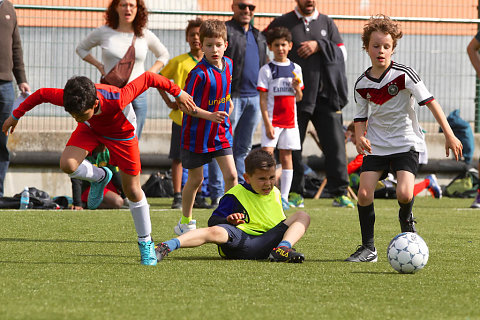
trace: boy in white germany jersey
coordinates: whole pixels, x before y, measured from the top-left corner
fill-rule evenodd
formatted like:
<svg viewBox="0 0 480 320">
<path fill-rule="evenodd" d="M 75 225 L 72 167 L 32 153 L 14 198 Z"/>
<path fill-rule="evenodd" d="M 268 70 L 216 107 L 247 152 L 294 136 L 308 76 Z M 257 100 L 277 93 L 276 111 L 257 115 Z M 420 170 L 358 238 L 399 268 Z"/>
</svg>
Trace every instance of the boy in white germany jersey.
<svg viewBox="0 0 480 320">
<path fill-rule="evenodd" d="M 300 66 L 290 61 L 287 56 L 293 45 L 290 31 L 282 26 L 268 30 L 266 37 L 268 46 L 274 55 L 274 60 L 263 66 L 259 71 L 257 89 L 260 93 L 260 103 L 263 122 L 262 127 L 261 145 L 263 149 L 271 153 L 278 147 L 280 160 L 282 167 L 281 188 L 282 203 L 285 211 L 289 208 L 288 197 L 293 177 L 292 150 L 301 150 L 301 145 L 296 114 L 296 102 L 301 100 L 303 96 L 302 91 L 304 87 L 302 78 L 302 74 Z"/>
<path fill-rule="evenodd" d="M 402 232 L 416 232 L 415 223 L 412 211 L 414 199 L 413 193 L 415 178 L 418 169 L 419 153 L 424 151 L 423 134 L 419 126 L 414 107 L 416 101 L 419 105 L 428 107 L 443 130 L 445 137 L 445 148 L 447 158 L 451 149 L 456 159 L 462 156 L 462 144 L 454 135 L 439 104 L 429 92 L 417 74 L 412 68 L 393 62 L 391 58 L 398 40 L 402 37 L 402 33 L 396 23 L 386 16 L 382 15 L 371 18 L 364 28 L 362 37 L 363 47 L 370 57 L 372 64 L 358 79 L 355 85 L 354 93 L 358 111 L 354 119 L 355 127 L 356 148 L 359 153 L 366 155 L 363 160 L 357 203 L 363 244 L 345 261 L 358 262 L 377 262 L 377 254 L 374 244 L 374 233 L 375 213 L 373 204 L 375 187 L 379 179 L 390 170 L 396 174 L 398 182 L 396 192 L 399 205 L 399 219 Z"/>
</svg>

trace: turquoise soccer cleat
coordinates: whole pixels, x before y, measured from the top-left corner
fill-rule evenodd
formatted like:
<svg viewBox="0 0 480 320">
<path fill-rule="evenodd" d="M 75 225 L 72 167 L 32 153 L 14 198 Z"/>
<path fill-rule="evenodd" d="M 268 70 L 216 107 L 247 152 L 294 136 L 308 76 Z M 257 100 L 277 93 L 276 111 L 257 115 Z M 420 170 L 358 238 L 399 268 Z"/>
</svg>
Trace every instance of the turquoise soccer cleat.
<svg viewBox="0 0 480 320">
<path fill-rule="evenodd" d="M 150 265 L 155 266 L 157 263 L 157 257 L 155 251 L 155 246 L 153 241 L 141 241 L 143 242 L 138 242 L 141 258 L 141 264 L 144 265 Z"/>
<path fill-rule="evenodd" d="M 98 182 L 92 182 L 90 188 L 90 192 L 89 190 L 87 205 L 88 209 L 95 209 L 99 207 L 103 200 L 103 193 L 104 189 L 108 183 L 109 183 L 112 178 L 113 174 L 111 170 L 110 169 L 106 167 L 102 167 L 106 174 L 104 179 L 102 181 Z"/>
</svg>

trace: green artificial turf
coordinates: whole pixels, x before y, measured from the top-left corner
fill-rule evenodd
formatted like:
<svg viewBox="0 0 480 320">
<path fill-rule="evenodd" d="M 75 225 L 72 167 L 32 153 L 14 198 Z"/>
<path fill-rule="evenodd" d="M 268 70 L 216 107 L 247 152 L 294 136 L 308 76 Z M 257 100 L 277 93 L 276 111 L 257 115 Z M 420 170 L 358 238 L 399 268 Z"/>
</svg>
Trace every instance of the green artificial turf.
<svg viewBox="0 0 480 320">
<path fill-rule="evenodd" d="M 305 209 L 311 216 L 311 225 L 307 233 L 295 247 L 307 257 L 303 264 L 286 264 L 261 261 L 231 261 L 219 259 L 215 245 L 210 244 L 197 248 L 176 250 L 154 267 L 141 266 L 132 218 L 128 210 L 65 211 L 5 210 L 0 212 L 0 319 L 276 319 L 297 318 L 322 319 L 480 319 L 478 304 L 480 297 L 479 245 L 480 241 L 480 210 L 467 209 L 472 199 L 437 199 L 418 197 L 414 207 L 418 231 L 430 248 L 430 257 L 426 268 L 415 274 L 399 274 L 390 267 L 386 257 L 386 246 L 399 231 L 397 202 L 393 200 L 376 200 L 376 244 L 379 258 L 377 263 L 350 263 L 342 262 L 361 244 L 357 210 L 331 207 L 331 199 L 306 200 Z M 173 229 L 180 216 L 180 211 L 168 209 L 172 199 L 149 199 L 155 241 L 168 240 L 174 236 Z M 206 227 L 210 210 L 194 210 L 199 227 Z"/>
</svg>

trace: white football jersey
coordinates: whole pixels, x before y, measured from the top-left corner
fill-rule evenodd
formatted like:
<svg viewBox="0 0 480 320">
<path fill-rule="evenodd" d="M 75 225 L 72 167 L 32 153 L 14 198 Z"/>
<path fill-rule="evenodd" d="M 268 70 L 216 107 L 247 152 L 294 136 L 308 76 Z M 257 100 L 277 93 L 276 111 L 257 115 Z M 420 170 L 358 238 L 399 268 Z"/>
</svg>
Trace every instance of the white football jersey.
<svg viewBox="0 0 480 320">
<path fill-rule="evenodd" d="M 435 100 L 417 74 L 412 68 L 393 62 L 379 79 L 372 78 L 368 75 L 370 68 L 359 77 L 355 84 L 354 95 L 358 111 L 353 121 L 368 121 L 366 137 L 371 143 L 373 155 L 388 155 L 397 153 L 406 152 L 412 149 L 421 153 L 425 150 L 425 146 L 423 133 L 418 123 L 415 107 L 415 100 L 421 106 Z"/>
</svg>

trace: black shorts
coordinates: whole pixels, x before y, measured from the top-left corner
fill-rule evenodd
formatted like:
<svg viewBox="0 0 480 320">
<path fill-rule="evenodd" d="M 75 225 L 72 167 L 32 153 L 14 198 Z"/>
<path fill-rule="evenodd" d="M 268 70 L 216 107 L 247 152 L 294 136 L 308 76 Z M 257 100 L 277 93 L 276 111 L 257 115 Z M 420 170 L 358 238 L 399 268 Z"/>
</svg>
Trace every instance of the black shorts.
<svg viewBox="0 0 480 320">
<path fill-rule="evenodd" d="M 273 248 L 279 244 L 288 228 L 288 226 L 282 221 L 270 230 L 259 236 L 250 235 L 230 224 L 222 224 L 218 225 L 226 230 L 229 236 L 229 239 L 227 243 L 219 245 L 219 254 L 223 257 L 229 259 L 248 259 L 252 260 L 267 259 Z"/>
<path fill-rule="evenodd" d="M 381 180 L 385 178 L 389 171 L 395 173 L 398 171 L 406 171 L 410 172 L 415 175 L 417 174 L 419 166 L 419 153 L 413 150 L 409 150 L 411 151 L 406 152 L 382 156 L 372 155 L 368 155 L 363 158 L 362 172 L 369 171 L 383 171 L 382 177 L 379 179 Z"/>
<path fill-rule="evenodd" d="M 181 158 L 181 136 L 182 126 L 178 125 L 174 122 L 172 122 L 171 139 L 169 157 L 169 159 L 176 160 L 180 160 Z"/>
<path fill-rule="evenodd" d="M 193 169 L 201 167 L 206 164 L 211 162 L 214 158 L 222 156 L 233 155 L 232 148 L 228 148 L 222 149 L 216 151 L 204 153 L 197 153 L 181 148 L 181 160 L 183 168 L 188 169 Z"/>
</svg>

